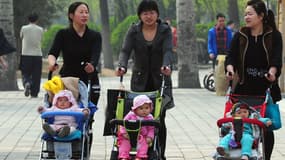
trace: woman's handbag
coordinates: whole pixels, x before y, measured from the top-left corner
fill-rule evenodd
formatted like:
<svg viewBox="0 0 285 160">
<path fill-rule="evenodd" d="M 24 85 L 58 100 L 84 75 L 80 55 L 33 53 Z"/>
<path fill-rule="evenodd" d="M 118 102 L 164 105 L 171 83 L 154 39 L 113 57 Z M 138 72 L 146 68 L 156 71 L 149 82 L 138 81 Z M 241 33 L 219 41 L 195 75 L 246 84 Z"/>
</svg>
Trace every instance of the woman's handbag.
<svg viewBox="0 0 285 160">
<path fill-rule="evenodd" d="M 271 98 L 270 93 L 266 93 L 270 95 L 267 96 L 267 102 L 265 116 L 266 118 L 270 118 L 272 122 L 272 125 L 269 126 L 269 129 L 272 130 L 276 130 L 281 128 L 282 127 L 281 120 L 280 112 L 279 108 L 279 104 L 277 104 L 273 103 L 272 96 Z"/>
</svg>

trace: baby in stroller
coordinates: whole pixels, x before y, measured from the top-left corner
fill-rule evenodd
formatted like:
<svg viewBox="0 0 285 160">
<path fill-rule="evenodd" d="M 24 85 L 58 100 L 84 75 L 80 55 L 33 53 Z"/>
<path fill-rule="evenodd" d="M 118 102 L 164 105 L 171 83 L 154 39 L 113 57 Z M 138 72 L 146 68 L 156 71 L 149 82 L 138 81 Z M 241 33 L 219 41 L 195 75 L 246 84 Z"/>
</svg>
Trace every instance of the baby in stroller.
<svg viewBox="0 0 285 160">
<path fill-rule="evenodd" d="M 83 113 L 87 118 L 90 112 L 88 108 L 79 108 L 79 107 L 71 91 L 67 90 L 61 90 L 54 96 L 52 104 L 52 107 L 48 108 L 40 106 L 38 109 L 39 114 L 40 113 L 46 112 L 61 111 L 68 112 L 72 111 L 77 112 L 83 112 Z M 53 124 L 44 123 L 43 126 L 44 131 L 50 135 L 53 136 L 58 135 L 56 136 L 63 137 L 67 136 L 71 133 L 75 131 L 78 125 L 76 122 L 75 118 L 71 116 L 56 116 L 54 121 Z"/>
<path fill-rule="evenodd" d="M 248 123 L 244 123 L 243 122 L 242 127 L 238 127 L 238 130 L 234 125 L 230 132 L 225 135 L 220 141 L 218 146 L 216 149 L 218 153 L 221 157 L 224 157 L 229 150 L 230 147 L 234 148 L 238 146 L 236 142 L 238 138 L 240 140 L 241 150 L 241 159 L 244 160 L 249 160 L 252 155 L 252 146 L 254 142 L 253 129 L 252 124 Z M 252 118 L 257 119 L 263 123 L 267 127 L 271 125 L 272 123 L 270 119 L 268 118 L 264 118 L 260 117 L 254 109 L 245 103 L 238 102 L 233 105 L 231 113 L 231 116 L 234 118 L 244 119 L 245 118 Z M 225 123 L 224 122 L 223 127 L 228 128 L 232 127 L 230 123 Z M 223 158 L 219 158 L 217 159 L 221 159 Z M 242 130 L 242 132 L 239 131 Z"/>
<path fill-rule="evenodd" d="M 154 119 L 151 113 L 153 109 L 153 105 L 151 100 L 150 100 L 148 96 L 144 95 L 139 95 L 134 98 L 133 103 L 131 110 L 124 118 L 124 120 L 152 120 Z M 140 132 L 137 139 L 138 139 L 137 149 L 136 160 L 140 160 L 149 158 L 148 157 L 147 153 L 149 147 L 152 143 L 154 136 L 154 126 L 143 126 L 140 130 Z M 118 155 L 119 160 L 126 160 L 130 158 L 129 153 L 131 149 L 131 147 L 128 134 L 126 130 L 123 126 L 120 126 L 120 128 L 118 134 L 119 156 Z"/>
<path fill-rule="evenodd" d="M 61 77 L 55 76 L 51 79 L 49 75 L 49 80 L 44 83 L 43 87 L 47 92 L 44 99 L 44 106 L 40 106 L 37 111 L 41 113 L 41 117 L 43 121 L 43 128 L 45 132 L 42 136 L 41 159 L 89 159 L 93 136 L 92 129 L 93 116 L 97 109 L 96 105 L 89 101 L 88 100 L 88 94 L 89 90 L 87 86 L 76 77 Z"/>
</svg>

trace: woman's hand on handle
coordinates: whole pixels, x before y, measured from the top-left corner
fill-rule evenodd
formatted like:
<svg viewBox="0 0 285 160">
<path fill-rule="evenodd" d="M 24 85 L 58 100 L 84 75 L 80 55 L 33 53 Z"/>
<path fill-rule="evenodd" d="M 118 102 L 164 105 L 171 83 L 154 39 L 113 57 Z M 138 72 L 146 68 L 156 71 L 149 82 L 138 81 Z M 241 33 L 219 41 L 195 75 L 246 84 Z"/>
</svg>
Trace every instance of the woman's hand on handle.
<svg viewBox="0 0 285 160">
<path fill-rule="evenodd" d="M 115 73 L 117 77 L 118 76 L 123 76 L 126 72 L 125 68 L 121 67 L 118 67 Z"/>
<path fill-rule="evenodd" d="M 93 65 L 92 64 L 87 62 L 85 68 L 84 67 L 85 72 L 90 73 L 94 72 L 95 69 Z"/>
<path fill-rule="evenodd" d="M 227 70 L 226 75 L 227 79 L 229 80 L 233 80 L 234 78 L 234 73 L 235 75 L 234 70 L 234 69 L 232 65 L 227 65 L 226 68 L 226 72 Z"/>
<path fill-rule="evenodd" d="M 53 55 L 49 55 L 48 58 L 48 70 L 50 71 L 54 71 L 58 69 L 58 65 L 56 63 L 56 59 Z"/>
<path fill-rule="evenodd" d="M 161 69 L 161 73 L 162 73 L 167 76 L 170 76 L 172 71 L 171 70 L 169 66 L 162 66 Z"/>
<path fill-rule="evenodd" d="M 267 71 L 269 72 L 265 74 L 265 77 L 268 81 L 273 82 L 276 80 L 276 74 L 277 70 L 276 67 L 270 67 L 269 71 Z"/>
</svg>

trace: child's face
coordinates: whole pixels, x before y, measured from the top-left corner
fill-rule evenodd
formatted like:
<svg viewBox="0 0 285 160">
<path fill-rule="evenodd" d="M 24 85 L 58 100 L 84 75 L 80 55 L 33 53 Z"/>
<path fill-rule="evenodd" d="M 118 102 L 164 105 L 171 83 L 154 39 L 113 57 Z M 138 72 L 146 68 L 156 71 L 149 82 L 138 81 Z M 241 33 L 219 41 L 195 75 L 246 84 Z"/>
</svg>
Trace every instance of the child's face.
<svg viewBox="0 0 285 160">
<path fill-rule="evenodd" d="M 151 104 L 147 103 L 145 103 L 141 106 L 139 107 L 135 110 L 136 115 L 140 116 L 141 117 L 145 117 L 150 114 L 151 110 Z"/>
<path fill-rule="evenodd" d="M 239 110 L 235 112 L 235 117 L 248 118 L 249 116 L 249 110 L 247 109 L 241 109 L 243 108 L 239 109 Z"/>
<path fill-rule="evenodd" d="M 61 109 L 66 109 L 71 107 L 72 105 L 71 101 L 70 103 L 67 97 L 58 97 L 56 104 L 57 107 Z"/>
</svg>

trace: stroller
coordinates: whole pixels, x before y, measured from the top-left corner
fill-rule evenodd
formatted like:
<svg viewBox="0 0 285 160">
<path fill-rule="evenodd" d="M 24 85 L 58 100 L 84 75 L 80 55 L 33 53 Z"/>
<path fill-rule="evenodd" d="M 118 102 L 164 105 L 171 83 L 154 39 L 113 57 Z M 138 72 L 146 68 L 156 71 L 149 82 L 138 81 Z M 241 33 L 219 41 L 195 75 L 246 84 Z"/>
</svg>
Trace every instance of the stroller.
<svg viewBox="0 0 285 160">
<path fill-rule="evenodd" d="M 137 141 L 138 134 L 140 133 L 140 128 L 143 126 L 154 126 L 155 128 L 154 137 L 152 145 L 148 148 L 148 160 L 160 160 L 160 145 L 158 135 L 160 124 L 160 115 L 164 105 L 168 102 L 167 99 L 167 95 L 163 95 L 164 85 L 164 76 L 163 79 L 162 86 L 160 91 L 144 92 L 136 92 L 128 91 L 121 89 L 116 90 L 114 89 L 109 89 L 108 92 L 106 114 L 105 124 L 103 136 L 110 136 L 112 135 L 114 139 L 111 153 L 110 160 L 118 160 L 118 140 L 117 133 L 121 125 L 125 127 L 130 138 L 131 149 L 130 154 L 130 158 L 135 158 L 136 153 Z M 129 120 L 123 120 L 124 116 L 131 110 L 133 99 L 137 96 L 142 94 L 146 95 L 151 99 L 153 103 L 153 109 L 152 113 L 155 120 L 135 120 L 137 121 Z M 120 81 L 122 84 L 122 76 Z"/>
<path fill-rule="evenodd" d="M 94 113 L 96 112 L 97 108 L 89 99 L 90 85 L 90 81 L 87 86 L 79 80 L 79 84 L 78 87 L 82 87 L 84 91 L 88 91 L 87 96 L 88 94 L 88 105 L 87 105 L 90 111 L 87 119 L 82 112 L 62 112 L 58 111 L 50 112 L 45 112 L 41 114 L 41 116 L 43 123 L 53 124 L 55 116 L 73 116 L 76 120 L 78 126 L 75 131 L 70 134 L 66 137 L 52 136 L 46 133 L 43 134 L 41 139 L 42 139 L 40 155 L 40 159 L 57 159 L 64 160 L 73 159 L 88 160 L 90 156 L 90 153 L 93 135 L 92 132 L 92 125 Z M 86 107 L 86 106 L 79 102 L 79 107 L 82 108 Z M 48 78 L 50 81 L 52 74 L 50 71 Z M 47 99 L 47 93 L 45 97 Z"/>
<path fill-rule="evenodd" d="M 227 96 L 227 100 L 225 106 L 224 117 L 218 120 L 217 124 L 219 128 L 219 137 L 222 138 L 231 131 L 223 125 L 230 123 L 233 127 L 234 137 L 235 142 L 233 143 L 238 145 L 233 145 L 229 144 L 229 150 L 227 154 L 223 156 L 216 152 L 213 157 L 216 160 L 233 160 L 241 158 L 241 148 L 240 141 L 242 137 L 243 131 L 243 123 L 247 123 L 251 125 L 253 131 L 253 135 L 254 141 L 252 147 L 252 154 L 249 160 L 262 160 L 264 156 L 264 142 L 264 133 L 266 126 L 262 122 L 255 118 L 241 118 L 243 119 L 230 117 L 228 115 L 231 111 L 234 104 L 237 103 L 242 103 L 246 104 L 250 107 L 250 111 L 251 117 L 265 117 L 266 107 L 269 96 L 269 89 L 265 96 L 257 96 L 241 95 L 233 94 L 230 92 Z"/>
</svg>

